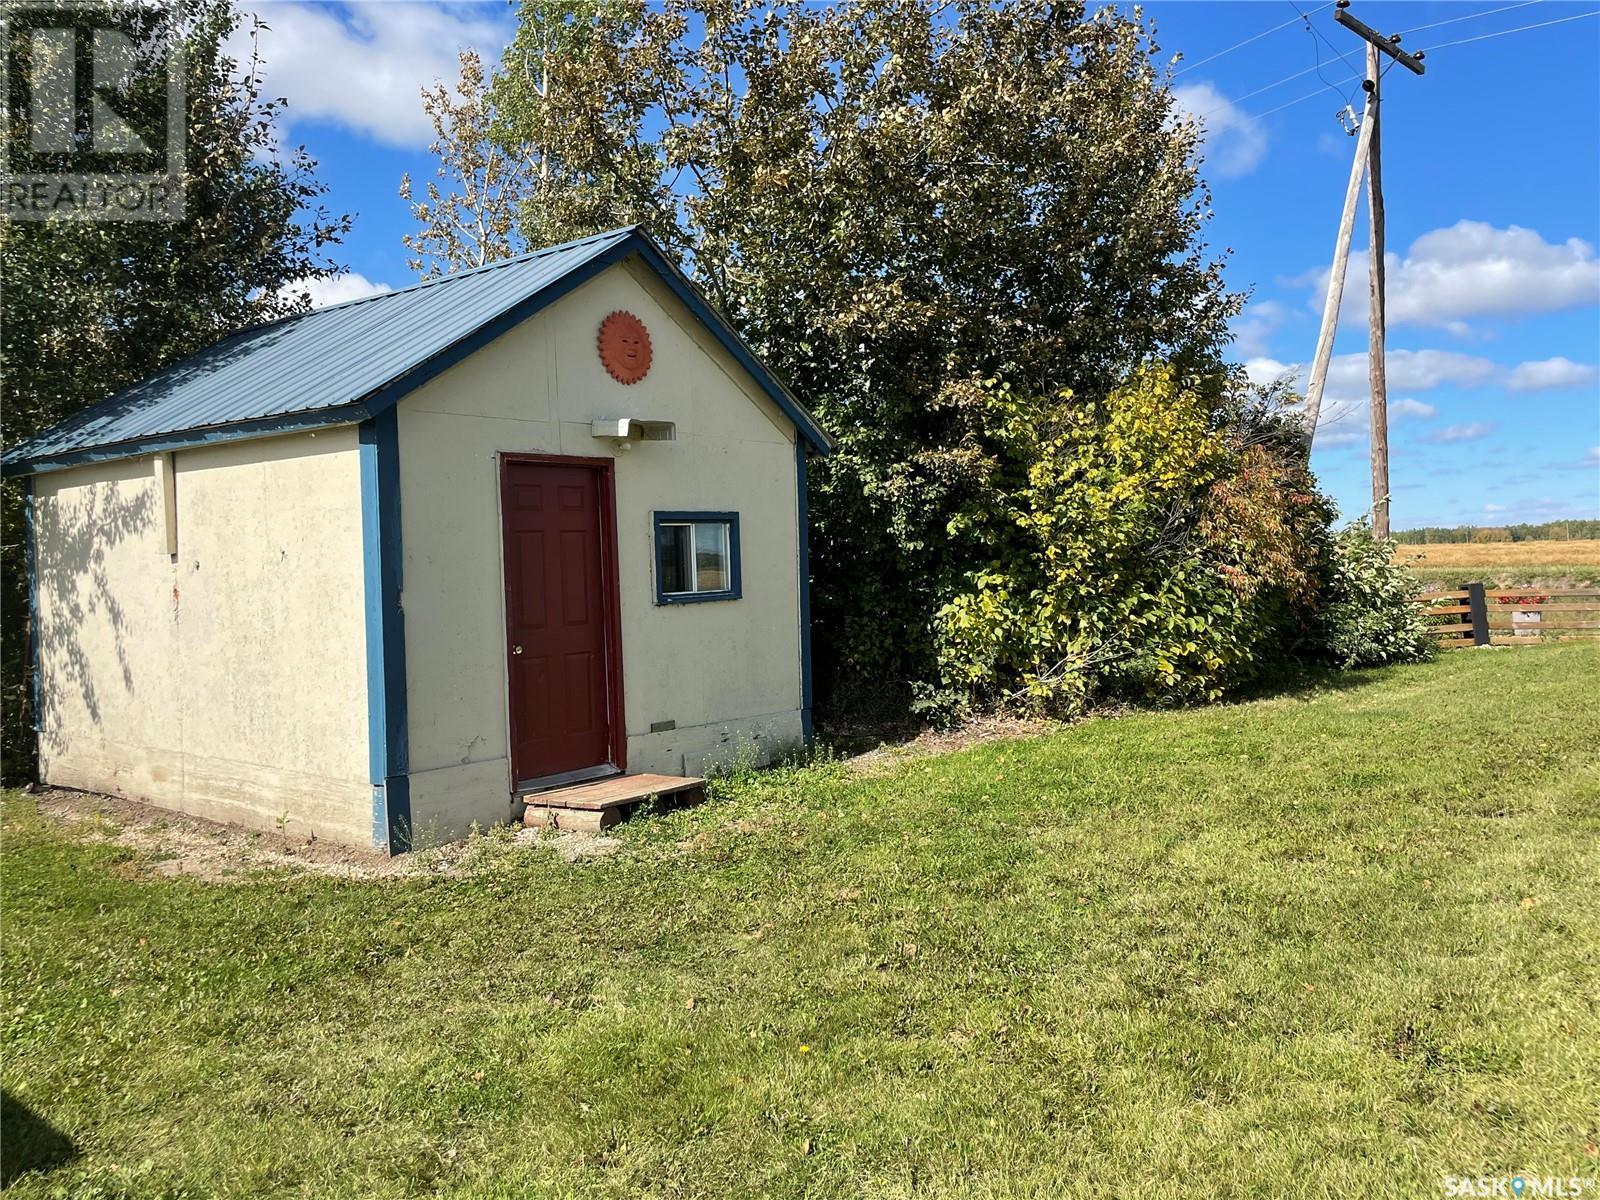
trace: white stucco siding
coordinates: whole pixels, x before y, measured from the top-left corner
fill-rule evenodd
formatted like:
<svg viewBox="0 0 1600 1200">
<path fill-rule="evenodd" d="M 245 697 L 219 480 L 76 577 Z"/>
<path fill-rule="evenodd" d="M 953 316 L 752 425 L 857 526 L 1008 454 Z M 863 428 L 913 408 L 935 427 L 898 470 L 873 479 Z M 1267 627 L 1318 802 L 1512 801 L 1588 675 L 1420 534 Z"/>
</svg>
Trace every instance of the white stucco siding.
<svg viewBox="0 0 1600 1200">
<path fill-rule="evenodd" d="M 502 820 L 511 812 L 499 455 L 529 453 L 614 458 L 625 717 L 629 771 L 691 772 L 741 753 L 760 759 L 799 741 L 801 695 L 796 471 L 793 426 L 686 308 L 643 267 L 625 263 L 608 270 L 401 400 L 399 418 L 412 814 L 418 832 L 456 833 L 470 820 Z M 655 605 L 652 512 L 659 510 L 733 511 L 740 514 L 743 595 L 739 600 L 670 606 Z M 620 308 L 643 319 L 652 340 L 652 365 L 644 380 L 626 387 L 607 375 L 596 353 L 597 330 L 604 316 Z M 673 421 L 676 441 L 639 443 L 623 453 L 592 435 L 592 420 L 621 417 Z M 650 734 L 652 723 L 676 722 L 671 732 Z"/>
<path fill-rule="evenodd" d="M 125 795 L 206 817 L 365 844 L 371 840 L 360 482 L 356 431 L 340 429 L 182 450 L 174 454 L 178 554 L 167 555 L 162 491 L 149 456 L 35 477 L 41 693 L 41 778 L 51 783 Z"/>
</svg>

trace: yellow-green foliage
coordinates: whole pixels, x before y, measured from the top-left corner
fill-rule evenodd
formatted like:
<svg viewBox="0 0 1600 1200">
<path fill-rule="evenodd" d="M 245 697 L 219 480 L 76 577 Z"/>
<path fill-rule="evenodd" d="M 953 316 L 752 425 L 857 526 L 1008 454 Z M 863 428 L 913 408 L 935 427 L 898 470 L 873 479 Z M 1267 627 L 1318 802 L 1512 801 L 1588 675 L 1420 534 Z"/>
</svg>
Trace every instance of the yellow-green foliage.
<svg viewBox="0 0 1600 1200">
<path fill-rule="evenodd" d="M 965 512 L 951 525 L 952 536 L 987 540 L 995 555 L 939 613 L 940 666 L 947 686 L 979 699 L 1024 698 L 1051 708 L 1073 707 L 1092 694 L 1144 699 L 1209 699 L 1252 672 L 1268 652 L 1299 631 L 1331 514 L 1281 427 L 1230 402 L 1223 379 L 1184 380 L 1169 366 L 1152 366 L 1138 372 L 1099 405 L 1076 404 L 1067 393 L 1041 401 L 998 386 L 988 392 L 993 435 L 1019 468 L 1016 487 L 982 510 Z"/>
</svg>

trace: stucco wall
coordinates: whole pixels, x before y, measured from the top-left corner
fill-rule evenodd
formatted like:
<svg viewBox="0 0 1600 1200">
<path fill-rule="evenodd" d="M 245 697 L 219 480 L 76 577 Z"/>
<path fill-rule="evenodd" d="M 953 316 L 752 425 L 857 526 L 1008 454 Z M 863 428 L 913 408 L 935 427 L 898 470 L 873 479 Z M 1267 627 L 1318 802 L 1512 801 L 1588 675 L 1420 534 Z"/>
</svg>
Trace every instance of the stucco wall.
<svg viewBox="0 0 1600 1200">
<path fill-rule="evenodd" d="M 162 491 L 150 456 L 46 474 L 35 478 L 41 693 L 41 776 L 50 783 L 129 796 L 205 817 L 364 844 L 371 840 L 360 491 L 356 431 L 342 429 L 183 450 L 174 455 L 178 553 L 167 555 Z"/>
<path fill-rule="evenodd" d="M 498 455 L 507 452 L 615 458 L 623 671 L 629 771 L 694 772 L 740 755 L 760 762 L 801 740 L 801 699 L 794 432 L 791 424 L 681 304 L 643 267 L 627 261 L 602 274 L 402 400 L 399 413 L 412 817 L 419 839 L 457 835 L 470 821 L 500 821 L 511 815 Z M 655 510 L 737 511 L 740 515 L 743 595 L 737 601 L 655 606 L 651 514 Z M 643 319 L 652 339 L 653 365 L 642 382 L 624 387 L 604 372 L 596 353 L 596 332 L 603 317 L 623 308 Z M 675 421 L 677 441 L 641 443 L 621 454 L 590 431 L 593 419 L 623 417 Z M 671 732 L 650 734 L 652 723 L 676 722 Z"/>
</svg>

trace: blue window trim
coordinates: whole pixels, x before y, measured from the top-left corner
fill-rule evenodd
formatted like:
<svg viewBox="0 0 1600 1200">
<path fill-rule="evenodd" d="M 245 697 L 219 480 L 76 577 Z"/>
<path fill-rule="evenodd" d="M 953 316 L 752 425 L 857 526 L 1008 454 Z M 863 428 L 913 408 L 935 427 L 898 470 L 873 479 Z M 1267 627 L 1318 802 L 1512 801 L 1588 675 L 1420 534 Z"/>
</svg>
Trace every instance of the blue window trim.
<svg viewBox="0 0 1600 1200">
<path fill-rule="evenodd" d="M 373 789 L 373 844 L 394 854 L 411 849 L 412 839 L 408 752 L 407 680 L 402 592 L 402 555 L 397 412 L 393 408 L 359 425 L 359 452 L 363 546 L 370 778 Z"/>
<path fill-rule="evenodd" d="M 736 512 L 690 511 L 657 511 L 652 513 L 652 539 L 654 566 L 655 604 L 670 605 L 735 600 L 742 598 L 742 585 L 739 516 Z M 663 564 L 661 556 L 660 529 L 663 524 L 679 523 L 724 523 L 729 526 L 730 588 L 713 592 L 675 593 L 669 594 L 662 591 Z"/>
</svg>

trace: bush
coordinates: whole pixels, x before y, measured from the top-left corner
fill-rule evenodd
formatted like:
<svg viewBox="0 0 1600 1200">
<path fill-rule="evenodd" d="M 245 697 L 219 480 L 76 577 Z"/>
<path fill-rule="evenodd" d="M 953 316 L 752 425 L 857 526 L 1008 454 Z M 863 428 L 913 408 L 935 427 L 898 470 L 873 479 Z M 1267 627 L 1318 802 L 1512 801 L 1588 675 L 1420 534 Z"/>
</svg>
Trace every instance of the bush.
<svg viewBox="0 0 1600 1200">
<path fill-rule="evenodd" d="M 1173 368 L 1142 369 L 1099 404 L 1077 404 L 1068 393 L 1040 400 L 991 386 L 985 400 L 997 463 L 994 491 L 950 522 L 951 538 L 984 547 L 989 559 L 938 612 L 937 649 L 944 691 L 977 703 L 1016 703 L 1061 713 L 1107 698 L 1150 702 L 1212 700 L 1285 654 L 1304 634 L 1313 615 L 1332 506 L 1316 491 L 1294 431 L 1269 397 L 1242 395 L 1236 380 L 1211 376 L 1183 380 Z"/>
<path fill-rule="evenodd" d="M 1366 519 L 1343 529 L 1333 540 L 1326 567 L 1322 602 L 1319 608 L 1313 642 L 1316 656 L 1345 669 L 1417 661 L 1430 656 L 1435 649 L 1421 605 L 1414 603 L 1421 587 L 1408 570 L 1393 561 L 1394 540 L 1376 540 Z"/>
</svg>

